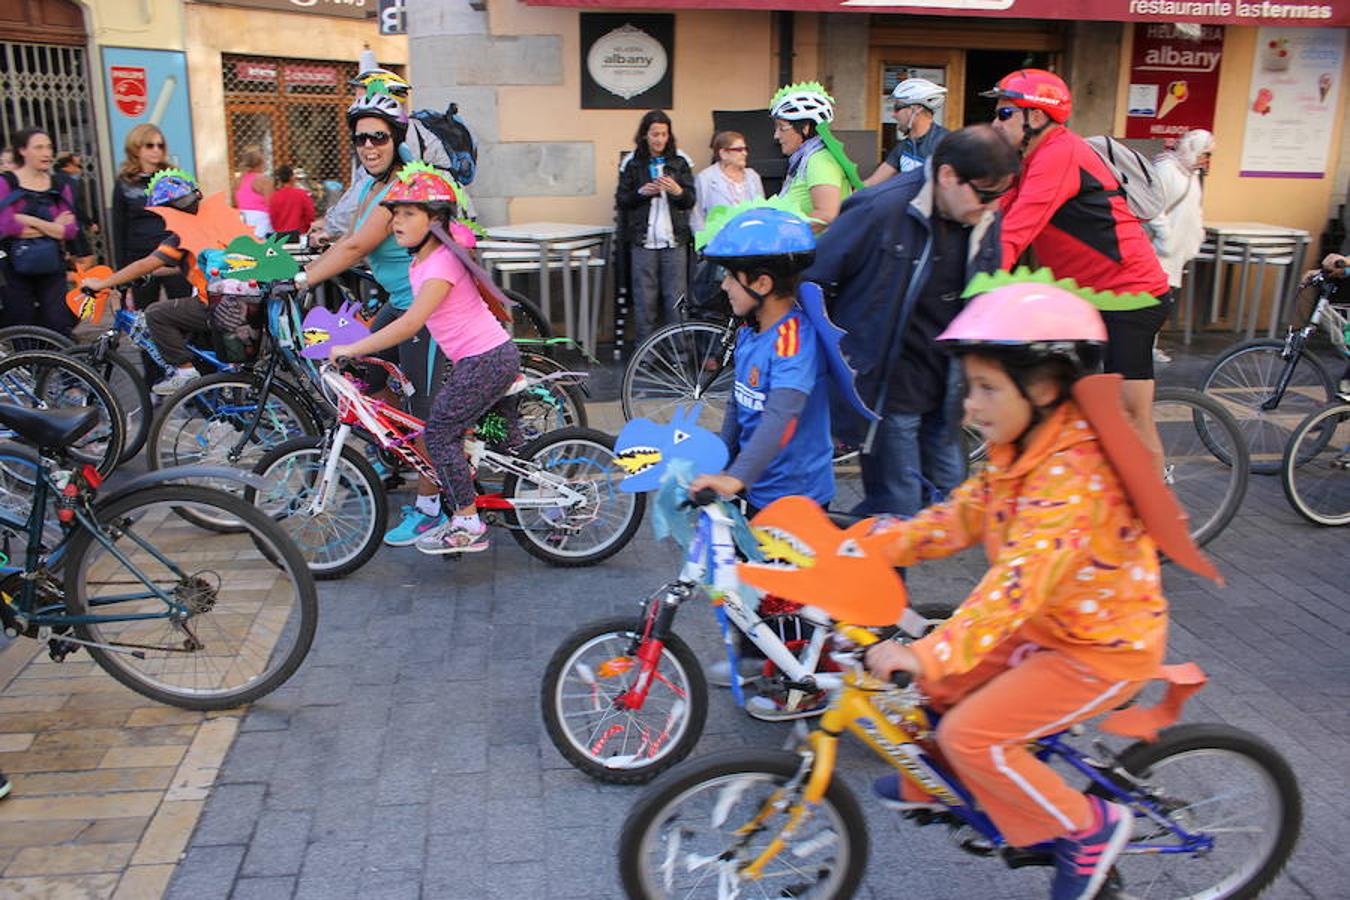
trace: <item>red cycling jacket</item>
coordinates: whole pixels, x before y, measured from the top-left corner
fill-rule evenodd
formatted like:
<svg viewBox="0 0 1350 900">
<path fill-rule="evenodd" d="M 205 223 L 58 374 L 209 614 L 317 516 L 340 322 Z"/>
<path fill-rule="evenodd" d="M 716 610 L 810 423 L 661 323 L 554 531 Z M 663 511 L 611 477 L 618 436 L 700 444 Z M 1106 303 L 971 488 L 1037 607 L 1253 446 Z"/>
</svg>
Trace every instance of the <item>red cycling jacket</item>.
<svg viewBox="0 0 1350 900">
<path fill-rule="evenodd" d="M 1003 219 L 1001 235 L 1004 269 L 1010 269 L 1029 245 L 1034 249 L 1040 265 L 1050 268 L 1056 276 L 1073 278 L 1081 286 L 1121 293 L 1145 292 L 1158 297 L 1169 291 L 1168 281 L 1140 220 L 1132 214 L 1114 176 L 1094 150 L 1083 139 L 1064 127 L 1056 127 L 1028 154 L 1015 187 L 1002 198 Z"/>
</svg>

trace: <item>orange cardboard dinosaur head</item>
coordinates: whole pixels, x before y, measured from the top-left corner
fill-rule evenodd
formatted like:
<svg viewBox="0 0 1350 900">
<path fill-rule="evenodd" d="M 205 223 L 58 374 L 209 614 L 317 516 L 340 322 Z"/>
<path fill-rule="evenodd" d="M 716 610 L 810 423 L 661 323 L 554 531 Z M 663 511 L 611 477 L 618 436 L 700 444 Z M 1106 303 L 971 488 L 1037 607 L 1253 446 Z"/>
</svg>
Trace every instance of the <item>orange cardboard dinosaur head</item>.
<svg viewBox="0 0 1350 900">
<path fill-rule="evenodd" d="M 864 539 L 877 523 L 868 518 L 841 530 L 813 500 L 796 496 L 779 499 L 763 509 L 751 522 L 764 559 L 737 565 L 739 577 L 744 582 L 777 597 L 822 609 L 835 620 L 859 626 L 882 626 L 896 624 L 907 605 L 907 590 L 893 567 L 874 542 L 869 547 Z"/>
</svg>

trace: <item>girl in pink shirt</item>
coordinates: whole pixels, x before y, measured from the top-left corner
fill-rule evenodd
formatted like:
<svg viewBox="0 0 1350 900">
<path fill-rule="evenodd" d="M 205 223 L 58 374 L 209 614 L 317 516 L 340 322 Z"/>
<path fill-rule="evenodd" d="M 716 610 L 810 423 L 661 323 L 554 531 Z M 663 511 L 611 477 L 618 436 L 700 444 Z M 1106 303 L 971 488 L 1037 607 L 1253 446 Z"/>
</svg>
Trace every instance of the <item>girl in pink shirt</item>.
<svg viewBox="0 0 1350 900">
<path fill-rule="evenodd" d="M 463 451 L 463 435 L 502 398 L 520 371 L 520 354 L 503 324 L 511 319 L 497 297 L 484 298 L 475 277 L 445 231 L 458 212 L 456 186 L 433 168 L 416 163 L 405 166 L 383 201 L 393 212 L 392 232 L 398 243 L 414 252 L 409 274 L 415 298 L 409 310 L 379 331 L 354 344 L 332 347 L 332 358 L 370 355 L 411 339 L 424 325 L 451 363 L 450 373 L 434 397 L 423 437 L 428 454 L 440 473 L 440 493 L 430 481 L 419 480 L 417 511 L 427 521 L 413 543 L 421 552 L 434 554 L 478 552 L 488 548 L 486 530 L 476 511 L 473 471 Z M 442 496 L 452 511 L 449 518 L 441 508 Z"/>
</svg>

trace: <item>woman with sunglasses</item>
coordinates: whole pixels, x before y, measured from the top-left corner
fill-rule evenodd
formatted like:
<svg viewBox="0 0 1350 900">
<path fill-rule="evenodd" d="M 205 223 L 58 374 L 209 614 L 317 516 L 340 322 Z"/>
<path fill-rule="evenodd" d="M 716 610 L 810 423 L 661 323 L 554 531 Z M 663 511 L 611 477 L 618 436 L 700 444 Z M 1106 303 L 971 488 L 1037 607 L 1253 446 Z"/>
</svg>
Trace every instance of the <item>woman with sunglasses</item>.
<svg viewBox="0 0 1350 900">
<path fill-rule="evenodd" d="M 125 158 L 114 184 L 112 202 L 113 267 L 119 269 L 153 253 L 169 235 L 162 217 L 146 210 L 149 184 L 154 175 L 169 168 L 166 140 L 162 131 L 153 124 L 144 123 L 131 128 L 124 142 Z M 150 277 L 131 284 L 128 298 L 136 309 L 143 311 L 163 295 L 172 298 L 192 296 L 192 288 L 180 273 Z M 159 366 L 146 358 L 144 369 L 149 377 L 158 377 Z"/>
<path fill-rule="evenodd" d="M 695 206 L 691 213 L 691 228 L 696 231 L 703 228 L 708 212 L 716 206 L 736 206 L 745 202 L 764 198 L 764 190 L 759 174 L 748 166 L 749 148 L 745 138 L 741 133 L 733 131 L 719 131 L 713 136 L 710 146 L 712 153 L 711 164 L 699 172 L 695 179 Z"/>
<path fill-rule="evenodd" d="M 351 230 L 296 276 L 295 285 L 302 289 L 332 278 L 365 260 L 379 285 L 388 293 L 389 301 L 378 312 L 370 326 L 375 332 L 397 319 L 413 305 L 414 295 L 410 280 L 408 250 L 398 244 L 392 229 L 393 216 L 383 202 L 404 164 L 398 149 L 408 133 L 408 116 L 404 105 L 391 95 L 373 87 L 349 107 L 346 115 L 357 160 L 369 178 L 362 185 Z M 443 355 L 438 353 L 425 327 L 410 340 L 398 346 L 397 362 L 417 390 L 410 401 L 411 413 L 425 420 L 429 413 L 431 397 L 442 380 Z"/>
</svg>

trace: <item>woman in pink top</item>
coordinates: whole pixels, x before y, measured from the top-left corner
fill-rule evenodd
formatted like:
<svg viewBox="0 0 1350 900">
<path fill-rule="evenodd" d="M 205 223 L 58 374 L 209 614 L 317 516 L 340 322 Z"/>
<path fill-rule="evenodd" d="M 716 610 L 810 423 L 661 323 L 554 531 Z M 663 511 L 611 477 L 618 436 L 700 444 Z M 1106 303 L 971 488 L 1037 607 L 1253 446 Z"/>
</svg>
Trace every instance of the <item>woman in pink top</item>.
<svg viewBox="0 0 1350 900">
<path fill-rule="evenodd" d="M 273 231 L 268 210 L 268 198 L 274 189 L 271 178 L 263 172 L 265 160 L 259 146 L 244 147 L 240 164 L 243 171 L 235 191 L 235 203 L 245 223 L 253 228 L 257 237 L 262 238 Z"/>
<path fill-rule="evenodd" d="M 520 354 L 501 321 L 510 321 L 505 309 L 483 297 L 470 270 L 441 238 L 458 212 L 457 190 L 449 180 L 427 165 L 415 163 L 405 166 L 382 202 L 393 210 L 392 233 L 399 244 L 414 252 L 409 274 L 415 298 L 411 307 L 389 325 L 356 343 L 332 347 L 332 358 L 371 355 L 412 338 L 424 325 L 451 363 L 450 373 L 434 397 L 423 437 L 428 454 L 440 473 L 441 493 L 426 479 L 419 481 L 417 509 L 432 520 L 415 543 L 418 550 L 431 554 L 478 552 L 488 548 L 486 529 L 476 513 L 473 471 L 463 451 L 463 436 L 485 412 L 500 402 L 520 371 Z M 506 408 L 512 436 L 517 433 L 514 413 Z M 453 512 L 448 519 L 441 507 L 441 495 Z"/>
</svg>

